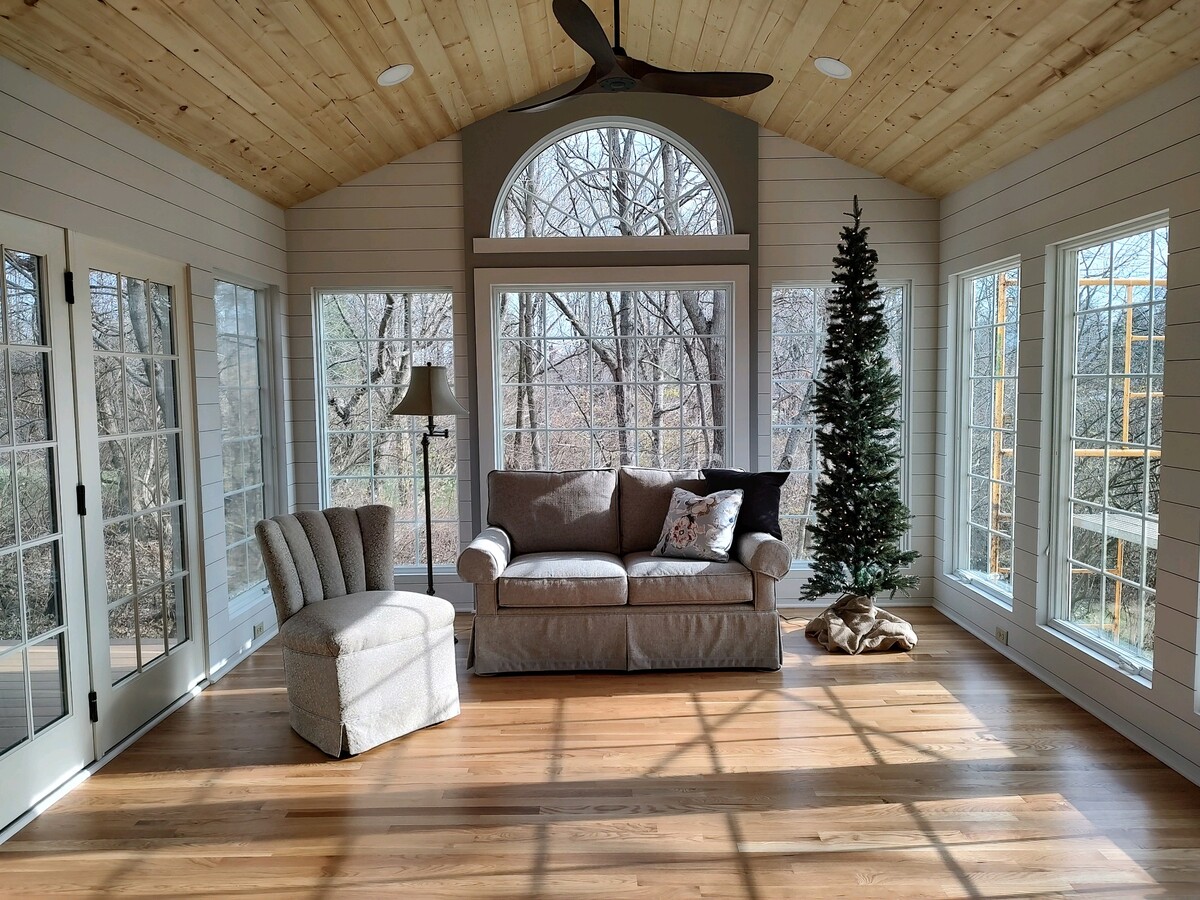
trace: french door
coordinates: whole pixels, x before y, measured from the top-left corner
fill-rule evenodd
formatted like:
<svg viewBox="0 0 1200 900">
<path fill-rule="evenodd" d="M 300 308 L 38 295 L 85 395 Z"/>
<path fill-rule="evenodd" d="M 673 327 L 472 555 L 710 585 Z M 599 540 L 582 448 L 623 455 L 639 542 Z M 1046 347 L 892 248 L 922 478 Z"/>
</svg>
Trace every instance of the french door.
<svg viewBox="0 0 1200 900">
<path fill-rule="evenodd" d="M 73 494 L 78 480 L 70 325 L 61 276 L 66 264 L 63 230 L 0 213 L 0 309 L 0 649 L 0 828 L 23 813 L 65 779 L 95 758 L 88 702 L 90 683 L 82 542 Z"/>
<path fill-rule="evenodd" d="M 83 521 L 93 685 L 98 715 L 95 730 L 97 757 L 204 679 L 204 661 L 195 564 L 199 557 L 194 523 L 196 462 L 192 422 L 192 378 L 187 351 L 186 274 L 183 266 L 93 239 L 71 236 L 71 262 L 77 286 L 73 325 L 77 394 L 80 478 L 87 506 Z"/>
</svg>

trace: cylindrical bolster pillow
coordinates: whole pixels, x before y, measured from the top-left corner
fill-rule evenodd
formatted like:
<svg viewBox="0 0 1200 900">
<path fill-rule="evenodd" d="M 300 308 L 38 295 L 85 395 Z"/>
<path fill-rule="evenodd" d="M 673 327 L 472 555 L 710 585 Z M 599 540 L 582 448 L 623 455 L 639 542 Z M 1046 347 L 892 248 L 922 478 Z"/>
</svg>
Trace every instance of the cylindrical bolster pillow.
<svg viewBox="0 0 1200 900">
<path fill-rule="evenodd" d="M 738 558 L 741 563 L 751 570 L 778 580 L 785 576 L 790 569 L 792 560 L 791 554 L 785 543 L 764 532 L 750 532 L 737 537 L 735 544 Z"/>
<path fill-rule="evenodd" d="M 504 530 L 493 526 L 482 531 L 460 554 L 457 561 L 457 570 L 460 577 L 466 582 L 474 584 L 485 584 L 494 583 L 507 566 L 512 554 L 510 538 Z"/>
</svg>

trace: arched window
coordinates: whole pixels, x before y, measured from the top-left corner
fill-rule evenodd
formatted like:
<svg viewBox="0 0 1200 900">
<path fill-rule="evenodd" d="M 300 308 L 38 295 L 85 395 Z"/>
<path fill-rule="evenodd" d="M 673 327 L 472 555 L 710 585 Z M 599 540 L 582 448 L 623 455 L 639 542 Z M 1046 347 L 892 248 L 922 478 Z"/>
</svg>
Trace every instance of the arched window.
<svg viewBox="0 0 1200 900">
<path fill-rule="evenodd" d="M 649 237 L 669 235 L 721 235 L 731 233 L 728 205 L 716 179 L 699 155 L 684 148 L 679 138 L 669 138 L 636 123 L 577 123 L 570 132 L 551 136 L 546 142 L 534 148 L 517 164 L 500 195 L 492 226 L 493 238 L 555 237 Z"/>
</svg>

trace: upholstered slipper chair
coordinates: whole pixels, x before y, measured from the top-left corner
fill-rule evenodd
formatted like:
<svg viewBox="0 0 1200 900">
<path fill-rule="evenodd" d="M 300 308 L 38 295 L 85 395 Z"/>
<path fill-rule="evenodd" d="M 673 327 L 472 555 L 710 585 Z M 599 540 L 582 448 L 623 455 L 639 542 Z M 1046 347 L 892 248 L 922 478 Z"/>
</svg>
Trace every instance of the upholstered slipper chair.
<svg viewBox="0 0 1200 900">
<path fill-rule="evenodd" d="M 394 589 L 394 510 L 381 504 L 354 508 L 337 508 L 279 516 L 256 524 L 256 535 L 262 550 L 279 624 L 292 729 L 330 756 L 357 754 L 402 735 L 456 716 L 460 709 L 456 674 L 452 606 L 444 599 Z"/>
</svg>

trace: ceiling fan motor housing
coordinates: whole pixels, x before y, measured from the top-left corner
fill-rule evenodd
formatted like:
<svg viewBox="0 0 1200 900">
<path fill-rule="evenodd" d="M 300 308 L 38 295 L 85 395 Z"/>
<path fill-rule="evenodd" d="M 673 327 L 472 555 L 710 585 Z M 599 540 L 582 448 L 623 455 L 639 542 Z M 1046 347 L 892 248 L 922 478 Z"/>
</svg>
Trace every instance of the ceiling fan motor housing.
<svg viewBox="0 0 1200 900">
<path fill-rule="evenodd" d="M 598 84 L 605 92 L 626 92 L 631 90 L 637 85 L 635 79 L 625 75 L 613 75 L 602 79 Z"/>
</svg>

